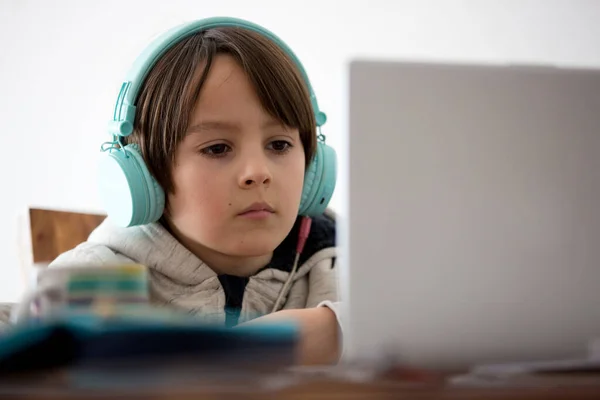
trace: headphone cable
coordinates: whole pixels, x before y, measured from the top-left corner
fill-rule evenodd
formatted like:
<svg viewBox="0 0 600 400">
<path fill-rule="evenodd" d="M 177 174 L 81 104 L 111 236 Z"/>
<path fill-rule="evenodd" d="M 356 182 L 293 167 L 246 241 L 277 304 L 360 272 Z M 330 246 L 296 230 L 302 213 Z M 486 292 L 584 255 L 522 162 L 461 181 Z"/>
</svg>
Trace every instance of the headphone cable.
<svg viewBox="0 0 600 400">
<path fill-rule="evenodd" d="M 296 251 L 295 258 L 292 270 L 289 276 L 280 292 L 278 297 L 271 312 L 272 313 L 277 311 L 284 296 L 296 273 L 301 253 L 302 253 L 311 229 L 312 219 L 309 217 L 302 217 L 301 223 L 299 231 L 298 240 L 296 247 Z"/>
</svg>

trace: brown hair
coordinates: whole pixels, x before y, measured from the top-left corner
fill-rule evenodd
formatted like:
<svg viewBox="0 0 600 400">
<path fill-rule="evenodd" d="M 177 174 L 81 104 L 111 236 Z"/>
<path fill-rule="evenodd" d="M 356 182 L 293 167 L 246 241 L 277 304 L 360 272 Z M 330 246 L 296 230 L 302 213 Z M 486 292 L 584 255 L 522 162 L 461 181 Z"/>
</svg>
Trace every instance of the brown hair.
<svg viewBox="0 0 600 400">
<path fill-rule="evenodd" d="M 287 126 L 298 129 L 305 153 L 307 166 L 312 160 L 316 146 L 316 123 L 306 83 L 294 62 L 279 46 L 261 34 L 242 28 L 223 28 L 210 29 L 193 35 L 174 45 L 159 59 L 147 76 L 139 92 L 133 133 L 126 142 L 139 144 L 142 155 L 151 173 L 166 192 L 173 192 L 172 171 L 177 146 L 185 137 L 191 113 L 207 76 L 215 55 L 224 53 L 233 56 L 248 76 L 264 109 L 276 119 Z"/>
</svg>

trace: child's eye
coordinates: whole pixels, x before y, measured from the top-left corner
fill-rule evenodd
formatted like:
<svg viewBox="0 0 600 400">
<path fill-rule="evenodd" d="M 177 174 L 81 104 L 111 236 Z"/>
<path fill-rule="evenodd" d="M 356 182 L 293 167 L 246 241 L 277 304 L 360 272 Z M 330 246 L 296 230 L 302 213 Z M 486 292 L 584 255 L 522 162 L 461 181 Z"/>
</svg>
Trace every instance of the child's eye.
<svg viewBox="0 0 600 400">
<path fill-rule="evenodd" d="M 282 140 L 278 140 L 271 142 L 268 147 L 274 151 L 278 153 L 284 153 L 288 151 L 292 146 L 289 142 Z"/>
<path fill-rule="evenodd" d="M 205 148 L 201 150 L 201 153 L 211 157 L 221 157 L 231 150 L 230 146 L 229 146 L 225 144 L 216 144 Z"/>
</svg>

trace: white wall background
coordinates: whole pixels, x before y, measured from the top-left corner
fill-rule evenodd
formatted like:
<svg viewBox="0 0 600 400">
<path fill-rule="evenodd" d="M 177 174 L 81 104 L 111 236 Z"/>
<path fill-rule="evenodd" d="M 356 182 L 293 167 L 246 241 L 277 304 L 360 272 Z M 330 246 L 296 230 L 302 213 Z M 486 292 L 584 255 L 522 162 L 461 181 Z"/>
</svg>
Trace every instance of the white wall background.
<svg viewBox="0 0 600 400">
<path fill-rule="evenodd" d="M 340 157 L 344 161 L 345 94 L 346 62 L 353 57 L 411 58 L 465 61 L 543 63 L 600 67 L 600 0 L 498 0 L 494 1 L 394 0 L 343 1 L 313 0 L 292 1 L 246 0 L 128 0 L 0 0 L 0 132 L 3 148 L 0 158 L 0 301 L 16 301 L 24 289 L 21 268 L 23 260 L 18 251 L 18 216 L 31 206 L 76 210 L 101 211 L 94 180 L 99 145 L 106 139 L 105 129 L 122 78 L 130 63 L 151 37 L 174 25 L 188 20 L 218 15 L 227 15 L 250 19 L 272 30 L 293 48 L 307 69 L 323 110 L 328 113 L 329 121 L 324 130 L 331 144 L 342 150 Z M 333 208 L 341 208 L 342 204 L 339 194 L 333 201 Z"/>
</svg>

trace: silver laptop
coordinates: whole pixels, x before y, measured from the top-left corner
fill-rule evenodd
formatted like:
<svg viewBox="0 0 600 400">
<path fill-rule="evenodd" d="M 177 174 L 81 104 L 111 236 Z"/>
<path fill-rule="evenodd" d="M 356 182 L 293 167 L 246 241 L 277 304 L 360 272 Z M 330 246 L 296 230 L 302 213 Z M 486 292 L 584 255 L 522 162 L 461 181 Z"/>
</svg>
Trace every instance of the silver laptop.
<svg viewBox="0 0 600 400">
<path fill-rule="evenodd" d="M 346 249 L 343 258 L 348 269 L 346 337 L 350 359 L 370 360 L 392 355 L 409 365 L 446 370 L 463 369 L 482 364 L 584 357 L 591 339 L 600 338 L 600 71 L 531 66 L 453 65 L 402 62 L 354 61 L 349 69 L 349 148 L 347 217 L 341 222 L 341 246 Z"/>
</svg>

